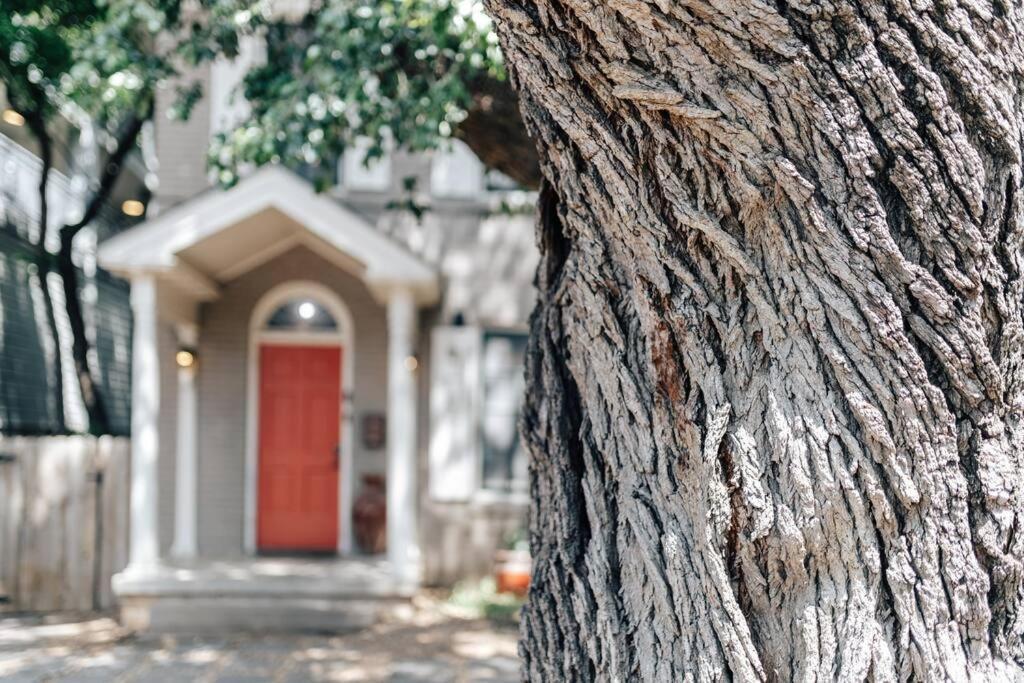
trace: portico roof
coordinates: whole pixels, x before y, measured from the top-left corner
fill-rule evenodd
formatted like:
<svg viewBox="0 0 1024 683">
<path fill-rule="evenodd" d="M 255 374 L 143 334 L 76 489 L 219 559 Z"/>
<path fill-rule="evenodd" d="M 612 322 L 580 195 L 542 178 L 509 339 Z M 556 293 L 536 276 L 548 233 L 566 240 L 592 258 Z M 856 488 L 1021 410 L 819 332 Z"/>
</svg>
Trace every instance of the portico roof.
<svg viewBox="0 0 1024 683">
<path fill-rule="evenodd" d="M 329 197 L 316 193 L 307 181 L 278 166 L 265 167 L 228 190 L 214 190 L 198 196 L 99 245 L 98 263 L 106 269 L 126 277 L 151 272 L 187 295 L 201 301 L 216 298 L 221 285 L 301 243 L 360 277 L 377 296 L 384 299 L 388 290 L 398 287 L 409 289 L 421 304 L 434 302 L 438 295 L 438 276 L 434 269 L 402 246 L 373 228 L 367 221 Z"/>
</svg>

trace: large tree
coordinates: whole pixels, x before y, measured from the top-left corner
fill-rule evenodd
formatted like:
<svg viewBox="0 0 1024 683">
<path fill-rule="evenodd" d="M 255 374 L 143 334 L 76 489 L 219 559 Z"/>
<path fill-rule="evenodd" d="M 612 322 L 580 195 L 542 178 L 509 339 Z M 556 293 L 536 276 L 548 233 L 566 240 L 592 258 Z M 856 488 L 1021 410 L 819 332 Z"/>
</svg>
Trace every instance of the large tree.
<svg viewBox="0 0 1024 683">
<path fill-rule="evenodd" d="M 1022 316 L 1022 86 L 1024 9 L 1004 0 L 868 1 L 489 0 L 506 61 L 549 181 L 540 196 L 539 238 L 543 253 L 528 364 L 528 404 L 523 427 L 532 451 L 532 543 L 536 571 L 522 626 L 526 673 L 534 680 L 812 680 L 999 680 L 1024 677 L 1022 638 L 1024 327 Z"/>
</svg>

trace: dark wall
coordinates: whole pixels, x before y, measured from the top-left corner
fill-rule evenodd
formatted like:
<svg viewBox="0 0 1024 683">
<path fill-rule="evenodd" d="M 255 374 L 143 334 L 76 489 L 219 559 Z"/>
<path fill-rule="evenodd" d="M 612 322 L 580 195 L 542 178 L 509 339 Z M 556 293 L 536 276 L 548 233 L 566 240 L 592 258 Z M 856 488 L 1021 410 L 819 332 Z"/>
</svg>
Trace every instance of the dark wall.
<svg viewBox="0 0 1024 683">
<path fill-rule="evenodd" d="M 61 300 L 55 298 L 54 305 L 60 341 L 54 340 L 47 318 L 42 286 L 34 260 L 33 247 L 12 230 L 0 228 L 0 433 L 11 435 L 59 434 L 71 431 L 60 419 L 60 391 L 57 385 L 55 350 L 63 343 L 65 363 L 70 364 L 70 333 Z M 102 270 L 93 277 L 80 276 L 83 294 L 90 283 L 96 286 L 95 302 L 83 295 L 83 304 L 89 316 L 96 316 L 96 348 L 101 387 L 111 419 L 112 434 L 127 435 L 129 431 L 130 411 L 131 318 L 127 284 Z M 76 386 L 65 381 L 69 391 L 79 391 Z M 60 287 L 51 286 L 51 291 L 59 292 Z M 70 377 L 66 366 L 64 376 Z M 79 400 L 77 394 L 68 398 Z"/>
</svg>

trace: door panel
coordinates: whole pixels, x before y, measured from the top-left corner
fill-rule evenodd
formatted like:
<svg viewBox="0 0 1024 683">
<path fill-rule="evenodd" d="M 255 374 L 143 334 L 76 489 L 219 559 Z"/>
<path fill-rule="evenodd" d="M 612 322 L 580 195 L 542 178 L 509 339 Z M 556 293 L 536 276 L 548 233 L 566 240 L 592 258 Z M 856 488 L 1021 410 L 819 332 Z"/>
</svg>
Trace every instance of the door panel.
<svg viewBox="0 0 1024 683">
<path fill-rule="evenodd" d="M 257 543 L 259 549 L 269 551 L 335 551 L 338 534 L 338 505 L 340 422 L 341 348 L 265 345 L 260 348 L 260 381 Z"/>
</svg>

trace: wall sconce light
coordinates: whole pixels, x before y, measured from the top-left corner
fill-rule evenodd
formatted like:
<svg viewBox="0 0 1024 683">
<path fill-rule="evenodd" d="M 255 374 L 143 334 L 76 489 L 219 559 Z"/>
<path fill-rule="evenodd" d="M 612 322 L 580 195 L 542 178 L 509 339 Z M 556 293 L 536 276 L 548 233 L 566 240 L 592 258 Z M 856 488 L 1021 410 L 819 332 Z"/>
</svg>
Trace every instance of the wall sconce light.
<svg viewBox="0 0 1024 683">
<path fill-rule="evenodd" d="M 124 214 L 131 217 L 141 217 L 145 212 L 145 204 L 138 200 L 130 199 L 124 201 L 121 206 L 121 209 Z"/>
<path fill-rule="evenodd" d="M 175 358 L 176 363 L 181 369 L 186 369 L 194 367 L 197 361 L 197 356 L 194 349 L 180 348 L 177 352 Z"/>
<path fill-rule="evenodd" d="M 25 122 L 24 116 L 15 110 L 10 108 L 5 108 L 0 116 L 5 123 L 15 126 L 22 126 Z"/>
<path fill-rule="evenodd" d="M 410 355 L 405 358 L 404 363 L 405 368 L 410 372 L 415 371 L 418 367 L 418 360 L 415 355 Z"/>
</svg>

